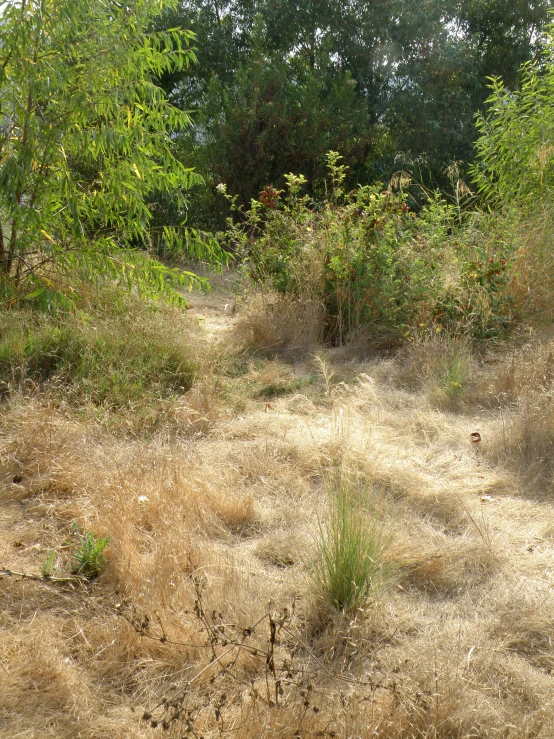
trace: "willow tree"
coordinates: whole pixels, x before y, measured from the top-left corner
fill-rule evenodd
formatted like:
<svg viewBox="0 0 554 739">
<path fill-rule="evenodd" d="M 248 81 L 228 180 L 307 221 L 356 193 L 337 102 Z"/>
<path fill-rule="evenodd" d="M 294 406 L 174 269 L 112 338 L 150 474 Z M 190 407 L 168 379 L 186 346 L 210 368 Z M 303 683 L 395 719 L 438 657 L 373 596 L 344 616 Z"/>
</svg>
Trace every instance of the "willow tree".
<svg viewBox="0 0 554 739">
<path fill-rule="evenodd" d="M 159 32 L 153 31 L 155 17 L 174 2 L 170 0 L 135 0 L 123 3 L 112 0 L 18 0 L 3 4 L 0 19 L 0 278 L 4 284 L 34 283 L 31 293 L 80 280 L 116 280 L 150 293 L 187 281 L 192 276 L 168 269 L 150 257 L 149 249 L 155 239 L 212 261 L 222 260 L 224 254 L 213 241 L 184 226 L 187 189 L 202 179 L 174 156 L 172 136 L 190 124 L 189 115 L 171 105 L 156 81 L 165 73 L 186 68 L 195 60 L 191 33 L 177 28 Z M 182 218 L 181 225 L 152 233 L 152 218 L 157 197 L 171 197 Z"/>
</svg>

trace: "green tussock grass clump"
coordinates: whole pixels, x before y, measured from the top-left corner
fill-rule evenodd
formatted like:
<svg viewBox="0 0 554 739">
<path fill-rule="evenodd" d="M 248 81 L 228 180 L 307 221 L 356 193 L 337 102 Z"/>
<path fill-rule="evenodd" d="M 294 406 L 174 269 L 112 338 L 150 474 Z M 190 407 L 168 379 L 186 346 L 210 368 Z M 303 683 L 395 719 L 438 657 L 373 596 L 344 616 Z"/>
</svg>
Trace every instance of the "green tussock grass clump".
<svg viewBox="0 0 554 739">
<path fill-rule="evenodd" d="M 368 600 L 377 596 L 394 576 L 394 566 L 383 557 L 391 539 L 374 513 L 361 503 L 358 490 L 353 490 L 352 486 L 340 479 L 330 492 L 331 506 L 328 519 L 320 523 L 317 557 L 312 568 L 311 575 L 317 596 L 324 602 L 342 612 L 348 612 L 363 606 Z"/>
<path fill-rule="evenodd" d="M 118 411 L 132 407 L 151 405 L 183 393 L 192 387 L 196 371 L 196 362 L 190 347 L 193 325 L 179 310 L 166 307 L 155 308 L 129 300 L 125 313 L 120 308 L 83 314 L 61 313 L 50 315 L 27 309 L 0 311 L 0 371 L 1 389 L 4 394 L 41 390 L 60 394 L 74 406 L 91 405 L 107 410 Z"/>
</svg>

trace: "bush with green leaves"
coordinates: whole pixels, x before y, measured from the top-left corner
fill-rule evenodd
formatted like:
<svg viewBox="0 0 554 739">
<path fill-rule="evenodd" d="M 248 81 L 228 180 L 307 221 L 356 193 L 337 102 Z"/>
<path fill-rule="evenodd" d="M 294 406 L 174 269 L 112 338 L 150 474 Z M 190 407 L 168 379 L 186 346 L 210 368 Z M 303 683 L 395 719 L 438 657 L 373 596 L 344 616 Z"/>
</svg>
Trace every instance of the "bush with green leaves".
<svg viewBox="0 0 554 739">
<path fill-rule="evenodd" d="M 325 311 L 327 343 L 342 345 L 361 331 L 369 332 L 376 338 L 400 339 L 421 323 L 431 325 L 437 320 L 436 309 L 445 293 L 453 262 L 458 261 L 448 235 L 456 226 L 456 210 L 438 195 L 428 195 L 425 207 L 418 214 L 410 207 L 406 190 L 410 182 L 406 175 L 400 173 L 386 190 L 380 185 L 361 187 L 348 193 L 343 190 L 346 168 L 335 151 L 327 155 L 328 170 L 327 195 L 321 204 L 300 193 L 306 179 L 300 175 L 288 174 L 286 193 L 267 186 L 236 223 L 230 223 L 230 229 L 226 235 L 227 243 L 242 255 L 245 269 L 252 279 L 300 301 L 308 297 L 321 303 Z M 229 196 L 232 206 L 237 209 L 233 198 Z"/>
<path fill-rule="evenodd" d="M 345 169 L 338 154 L 329 152 L 326 197 L 319 203 L 300 192 L 306 181 L 302 175 L 289 174 L 284 192 L 268 185 L 245 212 L 223 186 L 219 187 L 237 213 L 222 240 L 240 255 L 245 275 L 253 282 L 287 297 L 301 307 L 309 304 L 320 306 L 324 315 L 326 343 L 339 346 L 361 335 L 377 342 L 397 343 L 425 333 L 432 335 L 443 331 L 451 335 L 484 339 L 503 335 L 528 315 L 531 302 L 544 311 L 545 289 L 552 262 L 547 239 L 546 210 L 526 229 L 520 212 L 491 213 L 465 210 L 464 202 L 472 203 L 472 195 L 463 182 L 468 198 L 455 197 L 453 205 L 439 194 L 423 191 L 421 206 L 410 208 L 414 186 L 406 174 L 399 173 L 384 190 L 379 184 L 344 192 Z M 529 274 L 529 264 L 542 264 L 544 269 L 534 280 Z M 460 181 L 453 184 L 459 190 Z"/>
<path fill-rule="evenodd" d="M 502 207 L 516 207 L 534 211 L 538 205 L 551 202 L 554 181 L 554 24 L 548 27 L 546 48 L 540 61 L 526 63 L 520 70 L 520 87 L 514 91 L 506 88 L 502 78 L 491 78 L 491 94 L 487 100 L 487 113 L 478 117 L 477 125 L 480 135 L 476 143 L 478 158 L 472 169 L 473 179 L 479 190 L 489 201 Z"/>
<path fill-rule="evenodd" d="M 3 4 L 0 24 L 0 285 L 6 290 L 22 284 L 27 294 L 61 295 L 70 301 L 76 279 L 94 283 L 114 280 L 128 288 L 136 284 L 143 293 L 154 294 L 162 291 L 178 302 L 183 298 L 170 286 L 188 285 L 194 274 L 169 269 L 150 256 L 160 240 L 191 255 L 219 263 L 225 256 L 215 241 L 184 227 L 187 189 L 202 179 L 174 156 L 174 133 L 190 124 L 187 114 L 172 106 L 158 83 L 160 76 L 188 66 L 195 60 L 190 32 L 175 28 L 160 32 L 153 31 L 153 20 L 165 9 L 177 6 L 175 0 L 141 0 L 128 4 L 90 0 L 19 0 Z M 183 225 L 151 231 L 154 205 L 157 197 L 170 197 Z"/>
<path fill-rule="evenodd" d="M 474 252 L 476 257 L 467 272 L 475 287 L 486 284 L 489 303 L 484 306 L 502 322 L 519 321 L 551 321 L 554 317 L 554 259 L 552 253 L 554 171 L 554 25 L 550 25 L 547 30 L 544 54 L 540 60 L 523 65 L 520 71 L 520 87 L 515 90 L 506 89 L 502 78 L 492 78 L 486 113 L 478 118 L 477 127 L 480 135 L 476 143 L 477 160 L 471 169 L 473 180 L 490 211 L 481 221 L 481 226 Z"/>
</svg>

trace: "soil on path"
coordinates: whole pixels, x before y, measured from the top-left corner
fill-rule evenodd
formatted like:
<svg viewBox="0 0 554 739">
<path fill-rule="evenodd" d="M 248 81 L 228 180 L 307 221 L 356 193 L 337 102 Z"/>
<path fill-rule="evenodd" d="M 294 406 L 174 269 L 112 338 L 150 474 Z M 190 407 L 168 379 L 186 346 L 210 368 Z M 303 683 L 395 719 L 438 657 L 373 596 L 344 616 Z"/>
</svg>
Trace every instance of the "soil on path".
<svg viewBox="0 0 554 739">
<path fill-rule="evenodd" d="M 237 291 L 239 286 L 240 278 L 236 271 L 224 268 L 222 272 L 214 272 L 201 265 L 191 265 L 188 269 L 209 282 L 211 288 L 207 290 L 194 290 L 186 295 L 190 308 L 191 314 L 199 320 L 210 339 L 233 328 L 236 317 Z"/>
</svg>

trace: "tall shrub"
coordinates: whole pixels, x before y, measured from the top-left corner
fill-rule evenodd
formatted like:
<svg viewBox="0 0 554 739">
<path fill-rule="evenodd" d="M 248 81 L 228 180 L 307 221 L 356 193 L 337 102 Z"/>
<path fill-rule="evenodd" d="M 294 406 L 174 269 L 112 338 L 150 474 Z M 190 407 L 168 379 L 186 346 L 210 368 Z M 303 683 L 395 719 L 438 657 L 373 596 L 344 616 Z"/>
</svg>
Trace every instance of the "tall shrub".
<svg viewBox="0 0 554 739">
<path fill-rule="evenodd" d="M 300 193 L 305 177 L 288 174 L 286 193 L 267 186 L 237 224 L 232 224 L 227 236 L 229 243 L 242 254 L 247 271 L 252 279 L 302 303 L 306 299 L 318 301 L 325 313 L 327 343 L 342 345 L 362 330 L 378 338 L 400 339 L 418 322 L 433 322 L 435 306 L 444 289 L 444 269 L 446 261 L 442 252 L 448 248 L 445 238 L 453 220 L 453 210 L 439 198 L 432 198 L 419 216 L 409 207 L 406 194 L 401 189 L 408 181 L 400 174 L 396 179 L 396 186 L 383 189 L 382 185 L 365 186 L 349 192 L 344 191 L 345 169 L 337 152 L 330 152 L 327 157 L 328 170 L 327 189 L 323 202 L 317 203 Z"/>
</svg>

